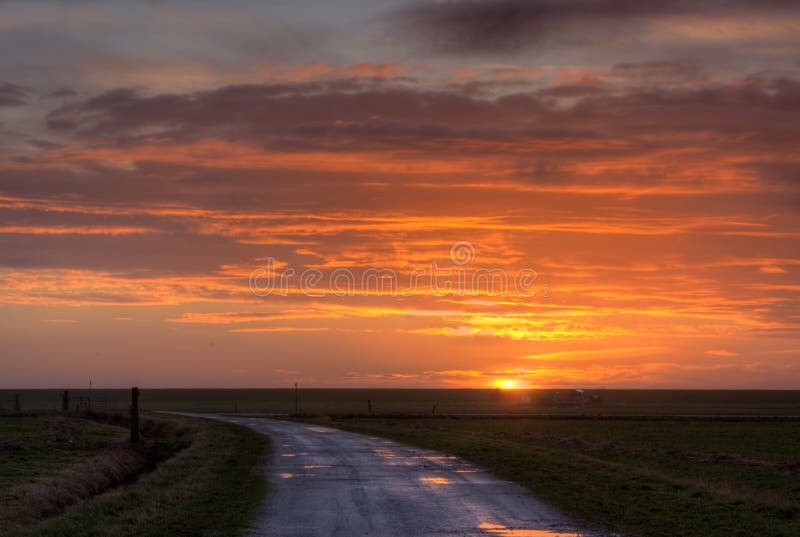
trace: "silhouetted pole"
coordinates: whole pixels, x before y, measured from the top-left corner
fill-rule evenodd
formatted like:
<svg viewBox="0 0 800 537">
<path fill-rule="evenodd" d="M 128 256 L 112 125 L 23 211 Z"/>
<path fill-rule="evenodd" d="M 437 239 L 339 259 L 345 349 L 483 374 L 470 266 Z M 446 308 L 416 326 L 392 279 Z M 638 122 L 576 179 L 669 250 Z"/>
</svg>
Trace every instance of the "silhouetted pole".
<svg viewBox="0 0 800 537">
<path fill-rule="evenodd" d="M 299 414 L 299 392 L 298 383 L 295 383 L 295 414 Z"/>
<path fill-rule="evenodd" d="M 69 392 L 68 390 L 64 390 L 62 396 L 62 411 L 64 412 L 68 412 L 69 408 Z"/>
<path fill-rule="evenodd" d="M 139 391 L 138 387 L 132 387 L 131 390 L 130 423 L 130 437 L 131 443 L 137 443 L 139 440 L 139 405 L 138 401 L 139 395 Z"/>
<path fill-rule="evenodd" d="M 367 400 L 368 408 L 368 413 L 372 414 L 372 409 L 371 400 L 369 399 Z"/>
<path fill-rule="evenodd" d="M 21 410 L 19 394 L 15 392 L 14 407 L 15 412 L 20 412 Z"/>
</svg>

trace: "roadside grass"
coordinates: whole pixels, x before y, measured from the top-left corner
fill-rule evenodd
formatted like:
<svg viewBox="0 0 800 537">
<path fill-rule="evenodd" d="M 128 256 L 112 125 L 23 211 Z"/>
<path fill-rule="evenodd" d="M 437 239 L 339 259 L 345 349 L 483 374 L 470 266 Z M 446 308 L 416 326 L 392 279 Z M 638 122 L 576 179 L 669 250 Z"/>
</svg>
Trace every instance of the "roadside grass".
<svg viewBox="0 0 800 537">
<path fill-rule="evenodd" d="M 73 463 L 99 454 L 106 448 L 117 445 L 127 437 L 126 433 L 123 429 L 89 420 L 70 418 L 62 416 L 47 416 L 21 415 L 0 418 L 0 505 L 6 504 L 8 490 L 17 485 L 30 483 L 42 477 L 64 469 Z"/>
<path fill-rule="evenodd" d="M 632 536 L 665 537 L 747 537 L 758 536 L 783 537 L 800 536 L 800 426 L 791 422 L 684 422 L 633 420 L 447 419 L 331 418 L 313 420 L 339 428 L 380 436 L 461 456 L 501 477 L 524 484 L 537 497 L 594 526 Z"/>
<path fill-rule="evenodd" d="M 142 420 L 142 443 L 134 449 L 127 446 L 125 429 L 74 418 L 89 431 L 111 427 L 123 433 L 95 451 L 78 450 L 63 455 L 69 448 L 48 449 L 46 444 L 39 447 L 40 456 L 16 462 L 19 472 L 0 492 L 16 500 L 4 504 L 18 509 L 25 505 L 47 504 L 49 498 L 62 498 L 74 494 L 70 501 L 62 501 L 57 513 L 22 509 L 21 513 L 6 513 L 6 525 L 0 517 L 0 533 L 11 536 L 163 536 L 202 535 L 237 536 L 252 519 L 266 492 L 266 482 L 261 467 L 270 448 L 266 437 L 243 427 L 197 418 L 149 416 Z M 38 439 L 37 426 L 26 420 L 50 419 L 42 417 L 27 418 L 15 426 L 6 422 L 15 418 L 0 418 L 4 441 L 13 437 Z M 113 475 L 121 469 L 136 469 L 118 480 L 108 478 L 108 467 Z M 107 486 L 102 491 L 84 481 L 98 483 L 97 476 Z M 88 489 L 93 493 L 86 496 L 80 492 Z M 18 499 L 34 498 L 32 502 L 22 502 Z"/>
</svg>

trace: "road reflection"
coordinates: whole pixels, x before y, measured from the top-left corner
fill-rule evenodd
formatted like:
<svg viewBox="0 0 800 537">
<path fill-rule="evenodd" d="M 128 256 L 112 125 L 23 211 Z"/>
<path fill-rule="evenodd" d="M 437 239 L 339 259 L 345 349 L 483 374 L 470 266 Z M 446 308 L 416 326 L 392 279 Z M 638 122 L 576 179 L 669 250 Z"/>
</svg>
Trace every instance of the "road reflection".
<svg viewBox="0 0 800 537">
<path fill-rule="evenodd" d="M 425 483 L 429 484 L 438 485 L 448 485 L 452 482 L 448 479 L 443 477 L 421 477 L 420 480 Z"/>
<path fill-rule="evenodd" d="M 483 523 L 478 527 L 490 534 L 508 537 L 581 537 L 581 534 L 575 533 L 554 532 L 549 530 L 525 529 L 515 529 L 509 528 L 501 524 Z"/>
</svg>

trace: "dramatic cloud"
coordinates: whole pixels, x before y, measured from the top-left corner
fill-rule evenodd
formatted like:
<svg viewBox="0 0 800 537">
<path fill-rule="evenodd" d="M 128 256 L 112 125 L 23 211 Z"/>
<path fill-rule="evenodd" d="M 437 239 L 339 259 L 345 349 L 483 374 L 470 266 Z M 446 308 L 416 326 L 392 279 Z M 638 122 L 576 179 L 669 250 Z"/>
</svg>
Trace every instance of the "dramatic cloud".
<svg viewBox="0 0 800 537">
<path fill-rule="evenodd" d="M 27 104 L 25 99 L 29 93 L 29 90 L 19 85 L 8 83 L 2 83 L 0 86 L 0 107 L 21 106 Z"/>
<path fill-rule="evenodd" d="M 768 10 L 772 14 L 797 14 L 797 4 L 789 0 L 776 0 L 765 2 L 750 0 L 703 0 L 696 2 L 673 0 L 654 2 L 641 2 L 634 0 L 603 1 L 599 0 L 458 0 L 450 2 L 420 2 L 402 8 L 392 15 L 392 20 L 401 34 L 420 41 L 429 50 L 459 54 L 481 53 L 498 55 L 516 52 L 533 46 L 546 47 L 568 44 L 587 44 L 600 40 L 612 41 L 615 32 L 639 33 L 629 25 L 635 24 L 640 26 L 653 19 L 676 17 L 692 17 L 710 22 L 721 16 L 751 16 Z"/>
<path fill-rule="evenodd" d="M 796 60 L 800 20 L 795 3 L 734 1 L 607 2 L 538 0 L 529 2 L 319 3 L 312 9 L 288 4 L 235 4 L 223 12 L 187 3 L 148 5 L 130 13 L 119 4 L 78 3 L 66 19 L 59 4 L 7 4 L 0 45 L 21 53 L 5 65 L 0 100 L 0 307 L 8 385 L 65 385 L 86 369 L 104 378 L 164 385 L 271 385 L 299 379 L 306 385 L 491 386 L 511 380 L 518 386 L 791 387 L 800 380 L 799 181 L 800 70 Z M 527 275 L 529 287 L 515 287 L 517 274 Z M 450 288 L 432 274 L 454 276 Z M 274 275 L 272 292 L 261 292 Z"/>
</svg>

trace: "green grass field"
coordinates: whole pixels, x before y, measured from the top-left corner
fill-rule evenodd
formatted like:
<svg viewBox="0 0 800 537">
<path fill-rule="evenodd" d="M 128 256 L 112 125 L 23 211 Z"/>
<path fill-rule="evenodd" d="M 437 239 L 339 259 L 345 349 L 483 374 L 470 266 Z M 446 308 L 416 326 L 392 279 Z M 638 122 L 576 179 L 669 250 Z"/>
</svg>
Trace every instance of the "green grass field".
<svg viewBox="0 0 800 537">
<path fill-rule="evenodd" d="M 800 536 L 800 426 L 796 422 L 631 420 L 627 419 L 571 420 L 555 419 L 444 419 L 330 418 L 314 420 L 348 430 L 389 437 L 400 441 L 459 455 L 505 478 L 522 483 L 538 497 L 598 528 L 639 536 L 662 537 Z"/>
<path fill-rule="evenodd" d="M 125 472 L 135 472 L 139 461 L 134 453 L 129 453 L 125 444 L 128 435 L 124 429 L 89 420 L 60 416 L 20 416 L 0 418 L 0 514 L 0 527 L 4 527 L 45 515 L 49 506 L 36 487 L 45 481 L 52 485 L 52 476 L 64 473 L 86 461 L 110 460 L 114 458 L 122 463 L 122 455 L 133 455 L 124 461 L 131 464 L 119 465 L 119 477 L 124 477 Z M 64 503 L 81 499 L 75 490 L 56 499 Z M 49 509 L 54 510 L 58 502 L 50 502 Z M 50 491 L 49 497 L 56 500 L 54 491 Z"/>
<path fill-rule="evenodd" d="M 142 441 L 136 448 L 129 445 L 127 431 L 122 420 L 113 418 L 104 423 L 82 417 L 46 415 L 8 416 L 0 418 L 0 534 L 11 536 L 81 535 L 86 536 L 237 535 L 253 516 L 266 491 L 266 483 L 260 468 L 268 449 L 267 438 L 245 428 L 212 421 L 179 417 L 148 416 L 142 422 Z"/>
</svg>

